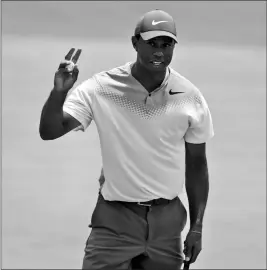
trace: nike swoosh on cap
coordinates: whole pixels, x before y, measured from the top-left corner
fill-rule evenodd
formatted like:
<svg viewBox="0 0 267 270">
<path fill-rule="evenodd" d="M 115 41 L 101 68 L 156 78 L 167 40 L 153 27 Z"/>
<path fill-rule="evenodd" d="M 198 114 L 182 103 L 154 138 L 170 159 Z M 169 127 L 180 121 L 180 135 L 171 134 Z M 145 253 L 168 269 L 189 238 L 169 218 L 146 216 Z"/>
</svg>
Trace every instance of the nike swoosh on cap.
<svg viewBox="0 0 267 270">
<path fill-rule="evenodd" d="M 154 21 L 153 19 L 152 24 L 152 25 L 156 25 L 160 23 L 167 22 L 169 21 Z"/>
<path fill-rule="evenodd" d="M 172 89 L 170 89 L 169 94 L 172 95 L 184 93 L 186 92 L 172 92 Z"/>
</svg>

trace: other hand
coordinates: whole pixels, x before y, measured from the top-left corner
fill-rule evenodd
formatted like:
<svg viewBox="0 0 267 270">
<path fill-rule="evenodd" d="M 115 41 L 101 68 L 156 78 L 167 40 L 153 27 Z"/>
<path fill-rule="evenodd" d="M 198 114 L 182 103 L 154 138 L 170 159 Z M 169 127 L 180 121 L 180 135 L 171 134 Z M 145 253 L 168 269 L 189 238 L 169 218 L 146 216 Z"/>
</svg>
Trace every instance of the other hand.
<svg viewBox="0 0 267 270">
<path fill-rule="evenodd" d="M 202 249 L 202 231 L 190 230 L 187 235 L 186 239 L 184 243 L 184 249 L 183 251 L 185 255 L 185 261 L 190 263 L 194 263 Z"/>
</svg>

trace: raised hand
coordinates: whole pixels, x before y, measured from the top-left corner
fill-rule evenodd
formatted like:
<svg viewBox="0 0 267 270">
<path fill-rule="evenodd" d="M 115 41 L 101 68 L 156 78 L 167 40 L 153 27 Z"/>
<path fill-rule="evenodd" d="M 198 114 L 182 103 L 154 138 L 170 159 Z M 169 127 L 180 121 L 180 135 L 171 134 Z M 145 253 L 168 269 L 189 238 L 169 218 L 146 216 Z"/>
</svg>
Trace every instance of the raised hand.
<svg viewBox="0 0 267 270">
<path fill-rule="evenodd" d="M 60 63 L 59 67 L 56 73 L 55 72 L 54 83 L 54 89 L 57 91 L 67 92 L 72 88 L 74 84 L 77 80 L 79 72 L 78 68 L 76 64 L 78 60 L 82 50 L 80 49 L 79 48 L 73 57 L 72 56 L 75 50 L 73 47 L 67 54 L 64 61 Z"/>
</svg>

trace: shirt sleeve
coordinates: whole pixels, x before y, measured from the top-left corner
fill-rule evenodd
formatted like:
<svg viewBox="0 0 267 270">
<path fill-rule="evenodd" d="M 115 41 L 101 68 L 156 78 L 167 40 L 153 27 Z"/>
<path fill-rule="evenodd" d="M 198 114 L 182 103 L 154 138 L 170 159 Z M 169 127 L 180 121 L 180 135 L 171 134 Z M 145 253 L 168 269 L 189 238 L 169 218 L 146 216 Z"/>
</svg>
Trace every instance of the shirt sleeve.
<svg viewBox="0 0 267 270">
<path fill-rule="evenodd" d="M 191 143 L 198 144 L 207 142 L 210 139 L 214 136 L 214 132 L 211 114 L 208 106 L 206 101 L 200 91 L 196 91 L 194 95 L 193 100 L 193 108 L 190 112 L 189 117 L 189 127 L 184 137 L 186 142 Z"/>
<path fill-rule="evenodd" d="M 74 130 L 76 131 L 80 130 L 84 131 L 90 124 L 93 119 L 93 108 L 94 96 L 95 90 L 97 86 L 97 83 L 94 78 L 90 78 L 79 85 L 71 91 L 69 93 L 64 103 L 63 107 L 63 111 L 69 114 L 76 119 L 82 124 Z"/>
</svg>

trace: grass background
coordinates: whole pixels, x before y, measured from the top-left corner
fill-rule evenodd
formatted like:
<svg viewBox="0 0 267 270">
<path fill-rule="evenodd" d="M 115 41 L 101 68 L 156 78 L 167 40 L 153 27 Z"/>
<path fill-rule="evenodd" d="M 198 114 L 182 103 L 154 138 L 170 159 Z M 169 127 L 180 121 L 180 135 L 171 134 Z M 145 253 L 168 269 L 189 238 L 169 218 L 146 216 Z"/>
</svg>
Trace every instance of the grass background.
<svg viewBox="0 0 267 270">
<path fill-rule="evenodd" d="M 160 8 L 172 14 L 177 24 L 180 42 L 175 51 L 172 67 L 199 87 L 208 102 L 214 120 L 215 136 L 207 145 L 210 176 L 210 195 L 204 223 L 203 250 L 193 267 L 209 269 L 233 269 L 266 268 L 266 77 L 266 5 L 264 1 L 230 2 L 186 1 L 160 2 L 73 2 L 55 1 L 51 2 L 2 2 L 2 268 L 8 269 L 81 268 L 84 244 L 89 233 L 88 225 L 97 198 L 98 178 L 101 167 L 101 158 L 98 135 L 94 123 L 84 132 L 72 132 L 57 140 L 45 142 L 40 139 L 38 129 L 41 109 L 53 85 L 53 75 L 60 61 L 72 46 L 83 50 L 79 62 L 80 74 L 77 84 L 98 72 L 135 60 L 135 54 L 130 41 L 137 19 L 145 12 L 155 8 Z M 187 206 L 185 193 L 181 198 Z"/>
</svg>

